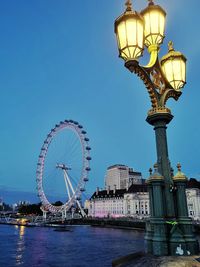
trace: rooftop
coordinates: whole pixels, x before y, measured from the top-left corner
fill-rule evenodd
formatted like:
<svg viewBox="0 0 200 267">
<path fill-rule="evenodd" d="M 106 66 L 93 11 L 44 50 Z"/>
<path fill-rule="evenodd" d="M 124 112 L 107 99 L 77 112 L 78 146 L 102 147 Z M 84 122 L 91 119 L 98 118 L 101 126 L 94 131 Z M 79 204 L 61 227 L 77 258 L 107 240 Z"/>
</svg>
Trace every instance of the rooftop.
<svg viewBox="0 0 200 267">
<path fill-rule="evenodd" d="M 187 182 L 187 188 L 196 188 L 200 189 L 200 182 L 198 181 L 194 178 L 190 178 Z"/>
<path fill-rule="evenodd" d="M 147 185 L 145 184 L 134 184 L 130 186 L 128 190 L 126 189 L 116 189 L 115 191 L 113 190 L 104 190 L 98 191 L 98 195 L 97 192 L 94 192 L 90 199 L 97 198 L 108 198 L 119 197 L 123 197 L 125 193 L 132 193 L 143 192 L 147 192 Z"/>
<path fill-rule="evenodd" d="M 109 170 L 115 168 L 128 168 L 128 166 L 121 164 L 117 164 L 110 166 L 106 169 Z"/>
<path fill-rule="evenodd" d="M 142 184 L 133 184 L 127 189 L 129 190 L 125 189 L 107 190 L 99 190 L 97 195 L 97 192 L 94 192 L 90 199 L 97 198 L 110 198 L 119 197 L 123 197 L 125 193 L 131 193 L 144 192 L 148 192 L 147 187 L 147 186 L 144 179 L 143 180 L 142 178 L 143 182 Z M 200 189 L 200 182 L 198 181 L 194 178 L 190 178 L 190 180 L 188 180 L 186 188 L 196 188 Z"/>
</svg>

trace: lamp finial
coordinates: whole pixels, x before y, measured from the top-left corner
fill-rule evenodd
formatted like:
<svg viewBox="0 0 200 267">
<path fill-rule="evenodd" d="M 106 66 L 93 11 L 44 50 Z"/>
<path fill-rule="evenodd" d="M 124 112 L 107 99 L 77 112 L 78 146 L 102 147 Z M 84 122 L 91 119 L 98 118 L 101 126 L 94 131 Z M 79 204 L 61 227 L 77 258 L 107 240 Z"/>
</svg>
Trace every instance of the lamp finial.
<svg viewBox="0 0 200 267">
<path fill-rule="evenodd" d="M 168 45 L 168 49 L 169 53 L 170 51 L 174 51 L 174 45 L 172 41 L 169 41 Z"/>
<path fill-rule="evenodd" d="M 177 167 L 178 171 L 181 172 L 181 164 L 179 163 L 178 162 Z"/>
<path fill-rule="evenodd" d="M 154 4 L 153 0 L 148 0 L 149 4 L 150 5 L 154 5 Z"/>
<path fill-rule="evenodd" d="M 127 0 L 125 4 L 127 8 L 126 7 L 126 11 L 132 11 L 132 4 L 131 0 Z"/>
</svg>

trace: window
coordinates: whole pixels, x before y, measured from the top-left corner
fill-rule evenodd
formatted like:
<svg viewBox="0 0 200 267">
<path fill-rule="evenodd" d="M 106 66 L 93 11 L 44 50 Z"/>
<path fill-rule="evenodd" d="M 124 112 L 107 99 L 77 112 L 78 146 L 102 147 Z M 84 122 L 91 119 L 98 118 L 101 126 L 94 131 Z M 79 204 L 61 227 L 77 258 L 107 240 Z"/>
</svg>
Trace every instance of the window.
<svg viewBox="0 0 200 267">
<path fill-rule="evenodd" d="M 188 208 L 191 209 L 193 209 L 193 204 L 189 203 L 191 204 L 188 204 Z"/>
</svg>

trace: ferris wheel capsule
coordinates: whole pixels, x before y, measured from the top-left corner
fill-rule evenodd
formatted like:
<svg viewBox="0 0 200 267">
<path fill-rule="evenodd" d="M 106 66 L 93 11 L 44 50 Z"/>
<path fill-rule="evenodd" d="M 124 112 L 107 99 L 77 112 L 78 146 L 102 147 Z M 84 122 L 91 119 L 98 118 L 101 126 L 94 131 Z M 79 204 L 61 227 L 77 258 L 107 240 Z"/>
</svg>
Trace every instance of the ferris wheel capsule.
<svg viewBox="0 0 200 267">
<path fill-rule="evenodd" d="M 82 192 L 86 191 L 85 190 L 85 188 L 81 187 L 80 190 Z"/>
</svg>

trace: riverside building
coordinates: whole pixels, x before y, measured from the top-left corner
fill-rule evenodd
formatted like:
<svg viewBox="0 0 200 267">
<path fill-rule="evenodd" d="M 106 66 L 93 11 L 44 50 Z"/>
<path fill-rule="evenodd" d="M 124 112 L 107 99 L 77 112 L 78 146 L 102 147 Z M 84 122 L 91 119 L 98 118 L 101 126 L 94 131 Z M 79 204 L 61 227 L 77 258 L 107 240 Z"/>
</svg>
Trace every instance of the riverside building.
<svg viewBox="0 0 200 267">
<path fill-rule="evenodd" d="M 107 188 L 109 187 L 112 191 L 116 186 L 116 189 L 124 189 L 128 188 L 133 184 L 142 184 L 143 181 L 141 172 L 137 172 L 132 169 L 134 168 L 131 168 L 125 165 L 119 164 L 115 164 L 117 165 L 113 165 L 107 168 L 107 172 L 105 178 L 105 187 Z"/>
<path fill-rule="evenodd" d="M 108 218 L 131 217 L 137 219 L 144 219 L 150 216 L 149 199 L 149 195 L 147 191 L 147 187 L 145 183 L 139 184 L 132 184 L 129 188 L 123 189 L 117 189 L 117 185 L 114 185 L 114 189 L 111 189 L 108 185 L 106 190 L 99 190 L 99 187 L 93 194 L 90 199 L 87 203 L 88 212 L 88 216 L 98 218 Z M 188 181 L 186 192 L 187 197 L 188 211 L 189 215 L 193 220 L 200 221 L 200 182 L 193 178 Z"/>
<path fill-rule="evenodd" d="M 115 218 L 120 217 L 130 217 L 128 216 L 134 217 L 141 218 L 149 216 L 150 211 L 149 208 L 149 197 L 147 191 L 147 186 L 144 184 L 133 184 L 127 189 L 116 189 L 116 187 L 111 191 L 109 187 L 105 190 L 100 191 L 98 187 L 96 191 L 91 197 L 88 211 L 88 216 L 101 218 L 106 217 L 111 217 Z"/>
<path fill-rule="evenodd" d="M 191 217 L 195 220 L 199 220 L 200 222 L 200 182 L 193 178 L 192 178 L 188 181 L 187 185 L 186 194 L 187 198 L 188 210 L 189 217 Z"/>
</svg>

